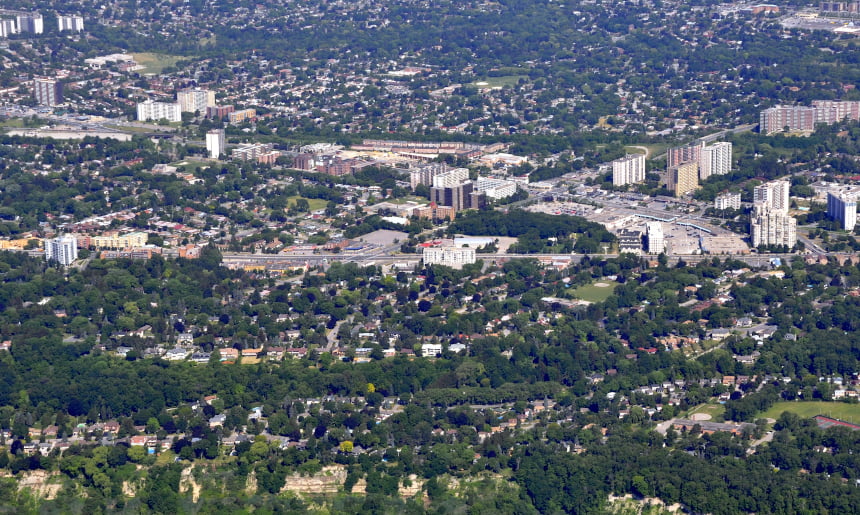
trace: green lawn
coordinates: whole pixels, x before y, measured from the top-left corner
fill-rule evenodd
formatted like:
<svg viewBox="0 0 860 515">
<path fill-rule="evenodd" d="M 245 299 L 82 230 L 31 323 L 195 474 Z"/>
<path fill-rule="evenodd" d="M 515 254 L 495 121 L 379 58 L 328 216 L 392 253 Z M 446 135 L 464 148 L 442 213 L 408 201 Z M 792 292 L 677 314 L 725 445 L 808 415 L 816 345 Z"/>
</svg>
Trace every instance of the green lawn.
<svg viewBox="0 0 860 515">
<path fill-rule="evenodd" d="M 174 66 L 177 62 L 185 57 L 172 55 L 151 53 L 136 53 L 132 55 L 137 63 L 145 67 L 145 69 L 141 70 L 141 73 L 149 73 L 160 74 L 164 68 Z"/>
<path fill-rule="evenodd" d="M 181 167 L 185 167 L 187 172 L 194 172 L 195 168 L 200 167 L 201 169 L 209 167 L 213 164 L 212 163 L 203 161 L 187 160 L 182 160 L 182 161 L 171 163 L 171 166 Z"/>
<path fill-rule="evenodd" d="M 685 417 L 689 418 L 694 414 L 699 414 L 703 413 L 711 415 L 711 421 L 719 422 L 723 420 L 725 411 L 725 407 L 723 404 L 715 403 L 706 403 L 698 406 L 688 411 Z"/>
<path fill-rule="evenodd" d="M 769 409 L 761 414 L 759 417 L 777 419 L 785 411 L 792 412 L 803 418 L 810 418 L 816 415 L 823 415 L 853 423 L 860 423 L 860 404 L 850 404 L 841 402 L 811 401 L 806 402 L 802 401 L 795 402 L 791 401 L 777 402 Z"/>
<path fill-rule="evenodd" d="M 603 302 L 613 293 L 618 284 L 613 281 L 597 281 L 596 283 L 579 287 L 574 290 L 573 294 L 576 298 L 590 302 Z M 608 286 L 597 286 L 597 284 L 604 284 Z"/>
<path fill-rule="evenodd" d="M 9 118 L 4 120 L 0 120 L 0 127 L 11 128 L 20 128 L 24 127 L 23 118 Z"/>
<path fill-rule="evenodd" d="M 509 75 L 511 76 L 489 77 L 477 81 L 471 84 L 480 88 L 492 88 L 517 85 L 520 79 L 528 79 L 527 75 Z"/>
<path fill-rule="evenodd" d="M 310 211 L 314 211 L 322 209 L 326 209 L 327 201 L 323 199 L 307 199 Z M 297 196 L 293 196 L 288 198 L 288 206 L 293 206 L 298 199 L 303 197 Z"/>
</svg>

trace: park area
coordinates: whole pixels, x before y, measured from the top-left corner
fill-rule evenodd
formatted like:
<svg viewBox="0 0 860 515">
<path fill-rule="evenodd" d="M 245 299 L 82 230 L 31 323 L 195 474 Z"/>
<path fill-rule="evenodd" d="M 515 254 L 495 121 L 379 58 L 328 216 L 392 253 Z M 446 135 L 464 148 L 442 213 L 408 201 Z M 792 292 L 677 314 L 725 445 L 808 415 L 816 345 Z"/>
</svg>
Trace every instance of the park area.
<svg viewBox="0 0 860 515">
<path fill-rule="evenodd" d="M 573 294 L 575 298 L 594 303 L 602 302 L 611 296 L 618 284 L 613 281 L 603 281 L 581 286 L 573 290 Z"/>
<path fill-rule="evenodd" d="M 852 423 L 860 423 L 860 404 L 853 404 L 841 402 L 813 401 L 786 401 L 775 403 L 772 407 L 761 414 L 762 418 L 778 419 L 781 414 L 786 411 L 794 413 L 803 418 L 810 418 L 820 414 L 829 417 Z"/>
</svg>

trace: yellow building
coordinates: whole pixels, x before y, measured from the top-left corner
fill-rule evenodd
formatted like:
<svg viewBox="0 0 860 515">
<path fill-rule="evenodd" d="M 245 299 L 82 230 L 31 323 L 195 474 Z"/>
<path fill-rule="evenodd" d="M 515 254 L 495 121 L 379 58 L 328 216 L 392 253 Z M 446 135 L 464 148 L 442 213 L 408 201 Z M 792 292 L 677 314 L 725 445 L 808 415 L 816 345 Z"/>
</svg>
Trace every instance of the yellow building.
<svg viewBox="0 0 860 515">
<path fill-rule="evenodd" d="M 42 239 L 36 238 L 19 238 L 21 239 L 0 240 L 0 250 L 21 250 L 25 249 L 31 240 L 38 240 L 40 249 L 43 245 Z"/>
<path fill-rule="evenodd" d="M 141 232 L 133 232 L 121 235 L 115 233 L 92 237 L 91 242 L 92 246 L 99 249 L 108 249 L 112 248 L 123 249 L 135 247 L 140 247 L 145 246 L 148 238 L 147 233 Z"/>
<path fill-rule="evenodd" d="M 668 170 L 667 184 L 669 189 L 673 191 L 677 198 L 698 188 L 699 184 L 698 179 L 699 171 L 697 162 L 688 162 L 671 167 Z"/>
</svg>

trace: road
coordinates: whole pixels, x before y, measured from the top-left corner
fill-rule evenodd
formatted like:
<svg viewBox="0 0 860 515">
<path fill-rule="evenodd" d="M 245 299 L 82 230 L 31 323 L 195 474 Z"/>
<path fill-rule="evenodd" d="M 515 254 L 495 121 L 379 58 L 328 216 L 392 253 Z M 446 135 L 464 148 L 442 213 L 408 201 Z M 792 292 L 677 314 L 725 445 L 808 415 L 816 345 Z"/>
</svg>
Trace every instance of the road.
<svg viewBox="0 0 860 515">
<path fill-rule="evenodd" d="M 225 253 L 222 257 L 223 264 L 236 266 L 293 265 L 303 265 L 314 266 L 334 261 L 353 262 L 360 264 L 385 264 L 418 262 L 421 258 L 421 254 L 396 254 L 392 255 L 376 254 L 319 254 L 297 255 L 271 254 Z M 668 256 L 668 264 L 677 264 L 680 260 L 690 265 L 715 258 L 723 260 L 729 257 L 755 267 L 769 267 L 773 259 L 779 259 L 783 262 L 800 256 L 799 254 L 756 254 L 728 256 L 704 254 L 705 255 L 680 255 Z M 478 258 L 487 261 L 506 261 L 512 259 L 531 259 L 579 262 L 585 257 L 601 259 L 617 259 L 618 254 L 479 254 Z M 656 255 L 650 257 L 656 260 Z"/>
</svg>

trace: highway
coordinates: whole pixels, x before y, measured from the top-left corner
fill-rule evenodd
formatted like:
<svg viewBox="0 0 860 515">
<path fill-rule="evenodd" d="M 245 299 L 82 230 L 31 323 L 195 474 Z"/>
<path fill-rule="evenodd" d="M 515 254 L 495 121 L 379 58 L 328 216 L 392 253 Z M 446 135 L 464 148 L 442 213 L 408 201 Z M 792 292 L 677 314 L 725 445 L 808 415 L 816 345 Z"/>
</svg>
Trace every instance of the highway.
<svg viewBox="0 0 860 515">
<path fill-rule="evenodd" d="M 371 263 L 376 264 L 415 263 L 421 259 L 421 254 L 312 254 L 300 255 L 270 254 L 226 253 L 222 255 L 222 264 L 237 266 L 297 266 L 302 265 L 315 266 L 335 261 L 350 262 L 367 265 Z M 754 267 L 769 267 L 773 259 L 779 259 L 784 262 L 803 255 L 793 254 L 754 254 L 730 256 L 703 254 L 705 255 L 678 255 L 668 256 L 669 264 L 675 264 L 680 261 L 690 264 L 694 264 L 717 257 L 722 260 L 730 257 Z M 579 262 L 586 256 L 599 259 L 616 259 L 618 254 L 479 254 L 477 258 L 487 262 L 517 259 L 532 259 Z M 650 256 L 652 260 L 657 256 Z"/>
</svg>

